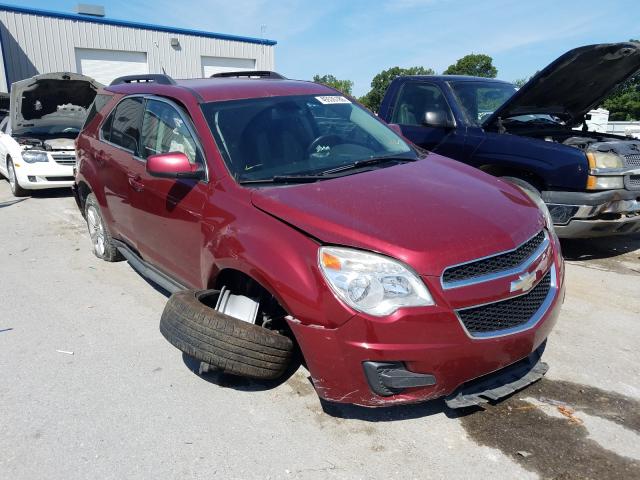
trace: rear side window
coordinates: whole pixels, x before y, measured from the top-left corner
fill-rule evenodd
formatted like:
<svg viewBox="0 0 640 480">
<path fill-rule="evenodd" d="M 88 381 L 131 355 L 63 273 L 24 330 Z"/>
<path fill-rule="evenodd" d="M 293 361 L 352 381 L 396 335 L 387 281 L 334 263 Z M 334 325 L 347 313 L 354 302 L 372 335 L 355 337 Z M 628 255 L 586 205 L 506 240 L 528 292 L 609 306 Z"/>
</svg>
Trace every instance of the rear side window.
<svg viewBox="0 0 640 480">
<path fill-rule="evenodd" d="M 99 112 L 103 109 L 112 97 L 111 95 L 103 94 L 97 94 L 94 100 L 91 105 L 87 114 L 87 117 L 84 124 L 82 128 L 84 129 L 93 119 L 97 114 Z"/>
<path fill-rule="evenodd" d="M 143 110 L 143 99 L 139 97 L 133 98 L 126 98 L 118 104 L 105 123 L 102 130 L 103 138 L 108 141 L 127 150 L 137 153 L 140 136 L 140 127 Z"/>
</svg>

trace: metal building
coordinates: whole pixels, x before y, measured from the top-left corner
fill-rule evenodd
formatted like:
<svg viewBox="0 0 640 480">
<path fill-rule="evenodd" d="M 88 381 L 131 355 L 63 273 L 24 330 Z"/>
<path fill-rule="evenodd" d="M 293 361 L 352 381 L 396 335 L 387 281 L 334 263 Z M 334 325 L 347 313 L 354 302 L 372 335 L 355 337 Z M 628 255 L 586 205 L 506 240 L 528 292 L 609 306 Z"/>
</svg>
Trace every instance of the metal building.
<svg viewBox="0 0 640 480">
<path fill-rule="evenodd" d="M 214 73 L 233 70 L 274 70 L 274 51 L 275 41 L 269 40 L 110 19 L 100 16 L 55 12 L 0 4 L 0 37 L 2 62 L 0 62 L 0 91 L 6 92 L 13 82 L 42 73 L 66 71 L 85 74 L 106 85 L 120 75 L 165 72 L 175 78 L 188 78 L 207 77 Z"/>
</svg>

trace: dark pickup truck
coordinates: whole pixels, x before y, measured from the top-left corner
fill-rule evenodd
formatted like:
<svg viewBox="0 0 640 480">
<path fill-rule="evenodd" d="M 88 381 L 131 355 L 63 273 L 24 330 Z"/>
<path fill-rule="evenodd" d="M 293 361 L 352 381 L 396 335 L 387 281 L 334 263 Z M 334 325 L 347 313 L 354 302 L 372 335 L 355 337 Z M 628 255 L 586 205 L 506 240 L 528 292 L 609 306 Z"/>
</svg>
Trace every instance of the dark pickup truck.
<svg viewBox="0 0 640 480">
<path fill-rule="evenodd" d="M 640 44 L 631 42 L 585 46 L 567 52 L 537 74 L 519 90 L 510 83 L 492 79 L 462 76 L 405 76 L 396 78 L 390 85 L 382 102 L 379 114 L 387 123 L 399 125 L 403 135 L 417 145 L 476 167 L 484 171 L 511 181 L 540 195 L 549 208 L 559 237 L 582 238 L 640 232 L 640 141 L 614 135 L 592 132 L 585 128 L 588 112 L 599 104 L 610 92 L 640 70 Z"/>
</svg>

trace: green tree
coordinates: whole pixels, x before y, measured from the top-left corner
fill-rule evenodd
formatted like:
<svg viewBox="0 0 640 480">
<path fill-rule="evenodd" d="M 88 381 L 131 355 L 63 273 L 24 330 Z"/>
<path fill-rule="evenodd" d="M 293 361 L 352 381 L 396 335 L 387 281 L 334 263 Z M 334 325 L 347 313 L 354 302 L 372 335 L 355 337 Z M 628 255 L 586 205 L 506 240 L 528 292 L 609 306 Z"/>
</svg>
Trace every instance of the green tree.
<svg viewBox="0 0 640 480">
<path fill-rule="evenodd" d="M 403 68 L 396 66 L 383 71 L 374 76 L 371 82 L 371 90 L 364 96 L 358 100 L 372 111 L 377 112 L 383 97 L 389 85 L 396 77 L 404 75 L 432 75 L 436 72 L 429 68 L 418 66 L 407 68 Z"/>
<path fill-rule="evenodd" d="M 461 58 L 454 64 L 450 65 L 443 73 L 446 75 L 464 75 L 494 78 L 497 76 L 497 68 L 492 64 L 493 58 L 484 54 L 474 54 L 472 53 Z"/>
<path fill-rule="evenodd" d="M 321 75 L 314 75 L 313 80 L 314 82 L 323 84 L 336 89 L 343 93 L 347 95 L 351 95 L 352 93 L 353 81 L 349 80 L 340 80 L 331 74 Z"/>
<path fill-rule="evenodd" d="M 602 107 L 610 111 L 609 119 L 615 121 L 629 121 L 640 120 L 640 71 L 618 86 L 603 102 Z M 631 39 L 630 42 L 640 42 L 636 39 Z"/>
<path fill-rule="evenodd" d="M 524 77 L 517 79 L 512 82 L 515 87 L 520 88 L 523 86 L 529 81 L 530 77 Z"/>
</svg>

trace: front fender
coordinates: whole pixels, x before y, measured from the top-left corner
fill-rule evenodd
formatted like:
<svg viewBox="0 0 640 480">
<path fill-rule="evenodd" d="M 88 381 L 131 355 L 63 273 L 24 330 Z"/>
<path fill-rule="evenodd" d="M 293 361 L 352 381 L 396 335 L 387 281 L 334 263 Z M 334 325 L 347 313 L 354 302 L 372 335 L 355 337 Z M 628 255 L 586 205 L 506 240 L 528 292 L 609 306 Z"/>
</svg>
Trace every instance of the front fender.
<svg viewBox="0 0 640 480">
<path fill-rule="evenodd" d="M 220 272 L 226 269 L 232 269 L 243 273 L 255 280 L 275 297 L 286 311 L 303 323 L 333 328 L 349 320 L 355 313 L 338 301 L 325 282 L 317 266 L 317 258 L 319 243 L 305 234 L 254 207 L 250 203 L 240 202 L 229 196 L 230 204 L 221 201 L 218 205 L 232 205 L 231 211 L 222 213 L 212 201 L 203 224 L 205 240 L 202 256 L 203 285 L 211 286 Z"/>
</svg>

